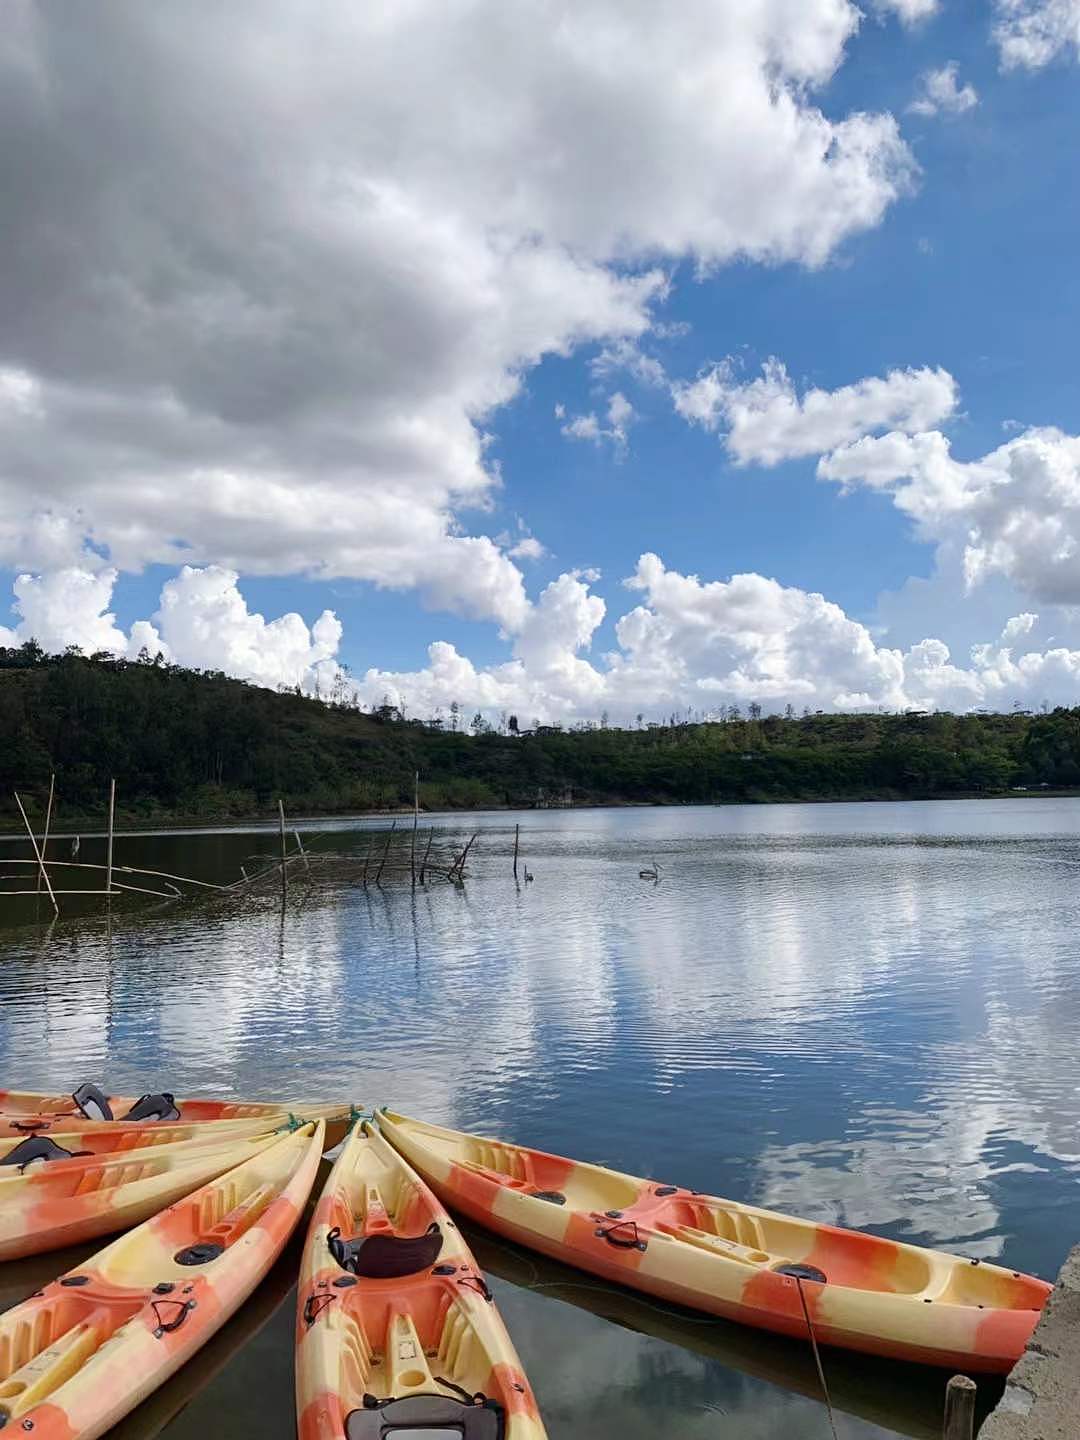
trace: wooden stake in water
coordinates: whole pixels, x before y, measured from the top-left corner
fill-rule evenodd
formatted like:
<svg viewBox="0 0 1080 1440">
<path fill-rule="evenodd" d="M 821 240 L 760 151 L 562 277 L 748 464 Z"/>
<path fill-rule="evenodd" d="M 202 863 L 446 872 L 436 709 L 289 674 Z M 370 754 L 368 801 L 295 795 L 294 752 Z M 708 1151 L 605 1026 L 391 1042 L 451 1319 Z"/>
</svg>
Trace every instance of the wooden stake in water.
<svg viewBox="0 0 1080 1440">
<path fill-rule="evenodd" d="M 387 835 L 386 843 L 383 852 L 375 879 L 375 883 L 377 887 L 381 888 L 381 877 L 389 851 L 392 838 L 396 828 L 396 818 L 392 823 L 391 828 Z"/>
<path fill-rule="evenodd" d="M 107 853 L 106 891 L 107 907 L 111 909 L 111 898 L 113 891 L 112 879 L 113 859 L 114 824 L 115 800 L 116 782 L 114 777 L 110 783 L 110 790 L 108 820 Z"/>
<path fill-rule="evenodd" d="M 956 1375 L 949 1380 L 946 1389 L 943 1436 L 943 1440 L 973 1440 L 974 1433 L 975 1407 L 977 1388 L 975 1382 L 963 1375 Z"/>
<path fill-rule="evenodd" d="M 42 869 L 46 858 L 54 796 L 55 773 L 50 775 L 50 786 L 45 821 L 41 846 L 41 855 Z M 37 881 L 36 890 L 40 894 L 41 884 L 41 873 L 39 869 Z"/>
<path fill-rule="evenodd" d="M 39 866 L 39 871 L 44 882 L 54 909 L 55 915 L 59 916 L 59 910 L 55 895 L 35 837 L 20 797 L 15 791 L 15 798 L 28 832 L 32 847 Z"/>
<path fill-rule="evenodd" d="M 515 828 L 514 853 L 513 858 L 513 874 L 516 882 L 518 878 L 518 864 L 519 842 L 519 836 L 520 826 L 516 823 Z"/>
<path fill-rule="evenodd" d="M 419 880 L 422 886 L 424 882 L 426 868 L 432 845 L 434 833 L 433 825 L 429 831 L 429 835 L 419 873 Z"/>
<path fill-rule="evenodd" d="M 279 812 L 281 855 L 281 874 L 282 896 L 283 904 L 287 898 L 287 850 L 285 817 L 283 802 L 279 797 Z"/>
<path fill-rule="evenodd" d="M 304 850 L 298 830 L 294 830 L 294 835 L 298 851 L 304 862 L 306 871 L 310 874 L 310 864 L 305 850 Z"/>
<path fill-rule="evenodd" d="M 411 881 L 412 889 L 415 890 L 417 880 L 416 863 L 416 842 L 418 822 L 418 791 L 419 773 L 417 770 L 414 774 L 414 821 L 411 842 Z"/>
</svg>

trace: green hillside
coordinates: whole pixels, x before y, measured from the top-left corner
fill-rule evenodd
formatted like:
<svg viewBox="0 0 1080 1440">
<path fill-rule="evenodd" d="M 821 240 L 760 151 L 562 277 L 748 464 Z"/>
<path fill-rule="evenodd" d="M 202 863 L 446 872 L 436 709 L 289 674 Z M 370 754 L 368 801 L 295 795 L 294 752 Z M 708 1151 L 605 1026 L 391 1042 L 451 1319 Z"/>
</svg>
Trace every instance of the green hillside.
<svg viewBox="0 0 1080 1440">
<path fill-rule="evenodd" d="M 39 808 L 55 771 L 60 820 L 101 815 L 110 777 L 117 777 L 120 816 L 128 820 L 239 819 L 269 812 L 279 794 L 292 812 L 348 812 L 411 805 L 414 771 L 421 772 L 421 803 L 430 810 L 560 803 L 675 803 L 979 795 L 1028 787 L 1080 787 L 1080 708 L 1038 714 L 758 715 L 715 723 L 649 725 L 631 729 L 582 727 L 514 733 L 514 716 L 502 734 L 478 725 L 478 734 L 403 718 L 388 706 L 373 714 L 160 663 L 45 655 L 32 643 L 0 652 L 0 814 L 15 816 L 12 791 L 17 788 Z"/>
</svg>

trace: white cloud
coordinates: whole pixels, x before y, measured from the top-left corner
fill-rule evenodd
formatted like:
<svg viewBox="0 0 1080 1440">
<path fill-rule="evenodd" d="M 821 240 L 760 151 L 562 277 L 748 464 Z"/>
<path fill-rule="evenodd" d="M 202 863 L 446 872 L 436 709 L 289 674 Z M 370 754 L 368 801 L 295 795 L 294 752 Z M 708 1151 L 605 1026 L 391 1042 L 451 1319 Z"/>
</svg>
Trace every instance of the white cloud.
<svg viewBox="0 0 1080 1440">
<path fill-rule="evenodd" d="M 949 60 L 944 66 L 924 72 L 920 79 L 920 92 L 909 107 L 911 111 L 928 117 L 941 113 L 954 115 L 963 113 L 978 105 L 978 95 L 972 84 L 966 82 L 962 87 L 958 83 L 958 62 Z"/>
<path fill-rule="evenodd" d="M 948 371 L 926 367 L 890 371 L 885 377 L 871 377 L 832 391 L 811 388 L 800 397 L 782 362 L 774 358 L 764 364 L 761 377 L 745 383 L 737 380 L 735 363 L 730 359 L 708 368 L 693 383 L 678 383 L 672 388 L 676 409 L 684 418 L 709 430 L 723 430 L 726 447 L 738 462 L 771 465 L 810 454 L 820 454 L 878 429 L 922 430 L 952 415 L 957 403 L 957 386 Z"/>
<path fill-rule="evenodd" d="M 1014 701 L 1075 703 L 1080 693 L 1080 651 L 1064 648 L 1016 654 L 1014 647 L 1037 623 L 1029 613 L 1008 620 L 999 641 L 973 647 L 967 664 L 957 664 L 943 642 L 930 637 L 904 650 L 879 644 L 867 628 L 824 597 L 756 574 L 737 575 L 726 581 L 705 581 L 667 569 L 657 556 L 646 554 L 627 584 L 643 598 L 615 624 L 618 650 L 595 661 L 585 657 L 605 608 L 580 577 L 565 575 L 546 589 L 508 663 L 479 668 L 445 641 L 429 646 L 429 666 L 413 672 L 367 671 L 359 688 L 367 703 L 407 696 L 411 713 L 429 715 L 457 700 L 465 707 L 509 712 L 546 722 L 597 718 L 604 710 L 616 721 L 629 721 L 638 713 L 664 718 L 672 711 L 714 714 L 730 704 L 834 710 L 1004 708 Z"/>
<path fill-rule="evenodd" d="M 531 535 L 526 535 L 510 548 L 507 553 L 514 558 L 532 560 L 541 560 L 548 554 L 547 549 L 537 538 Z"/>
<path fill-rule="evenodd" d="M 310 692 L 318 686 L 327 694 L 340 669 L 335 659 L 343 630 L 334 613 L 326 609 L 310 629 L 297 613 L 289 613 L 269 622 L 249 610 L 237 586 L 237 574 L 219 567 L 185 568 L 163 585 L 155 624 L 138 620 L 126 635 L 108 610 L 117 576 L 116 570 L 68 568 L 43 576 L 19 575 L 14 584 L 15 608 L 20 617 L 14 629 L 0 628 L 0 644 L 15 645 L 33 638 L 46 650 L 55 653 L 74 643 L 87 655 L 103 650 L 132 660 L 145 648 L 151 657 L 160 652 L 165 659 L 194 668 L 214 669 L 269 687 L 299 685 Z"/>
<path fill-rule="evenodd" d="M 642 598 L 616 622 L 617 649 L 603 656 L 590 656 L 594 638 L 606 614 L 606 602 L 590 588 L 600 579 L 595 571 L 565 573 L 546 587 L 513 638 L 511 656 L 505 663 L 479 667 L 445 640 L 429 645 L 427 668 L 404 673 L 370 668 L 355 687 L 337 663 L 343 626 L 329 610 L 310 626 L 295 612 L 269 621 L 248 609 L 234 573 L 218 567 L 186 568 L 164 585 L 154 622 L 138 621 L 126 635 L 109 610 L 116 572 L 74 570 L 16 581 L 17 627 L 0 631 L 0 644 L 17 644 L 33 636 L 50 651 L 72 643 L 133 658 L 143 649 L 189 667 L 218 669 L 266 686 L 292 685 L 327 695 L 338 689 L 372 705 L 405 700 L 411 715 L 429 716 L 455 702 L 493 714 L 506 709 L 530 721 L 596 720 L 605 710 L 614 721 L 629 721 L 639 712 L 665 718 L 671 711 L 715 714 L 730 704 L 834 710 L 1005 707 L 1014 701 L 1075 703 L 1080 693 L 1080 649 L 1017 650 L 1037 624 L 1038 616 L 1027 611 L 1007 619 L 997 641 L 973 646 L 968 665 L 956 664 L 943 641 L 929 637 L 905 650 L 878 644 L 868 628 L 824 597 L 753 573 L 709 582 L 668 569 L 656 555 L 645 554 L 626 584 Z"/>
<path fill-rule="evenodd" d="M 994 29 L 994 38 L 998 46 L 1003 69 L 1026 68 L 1032 70 L 1041 68 L 1071 48 L 1080 60 L 1080 0 L 996 0 L 997 22 Z"/>
<path fill-rule="evenodd" d="M 267 622 L 262 615 L 250 612 L 237 586 L 238 576 L 232 571 L 213 566 L 200 569 L 185 567 L 163 586 L 157 618 L 167 653 L 177 663 L 192 667 L 219 669 L 266 686 L 285 684 L 312 690 L 320 681 L 326 689 L 339 670 L 335 660 L 343 629 L 333 612 L 325 609 L 310 628 L 298 613 L 291 612 Z"/>
<path fill-rule="evenodd" d="M 911 26 L 930 18 L 938 12 L 939 0 L 871 0 L 874 8 L 880 12 L 894 12 L 905 25 Z"/>
<path fill-rule="evenodd" d="M 1047 604 L 1080 605 L 1080 438 L 1052 428 L 1031 428 L 974 462 L 954 460 L 947 437 L 936 431 L 911 436 L 894 433 L 877 438 L 865 437 L 820 460 L 818 475 L 850 487 L 861 484 L 891 494 L 896 507 L 913 519 L 922 538 L 941 544 L 953 542 L 960 551 L 967 585 L 974 586 L 993 574 L 1004 575 L 1021 591 Z"/>
<path fill-rule="evenodd" d="M 622 392 L 617 391 L 609 397 L 606 412 L 606 425 L 600 420 L 595 412 L 570 417 L 561 427 L 561 433 L 568 438 L 591 442 L 599 446 L 609 441 L 617 457 L 624 456 L 628 441 L 627 431 L 636 416 L 634 408 Z M 556 416 L 560 418 L 566 414 L 564 405 L 556 405 Z"/>
<path fill-rule="evenodd" d="M 636 341 L 623 338 L 604 347 L 590 363 L 591 372 L 599 379 L 607 379 L 621 371 L 626 371 L 641 384 L 658 389 L 666 385 L 667 377 L 663 364 L 655 357 L 643 351 Z M 682 331 L 677 323 L 665 326 L 661 321 L 652 326 L 653 334 L 663 334 L 664 338 L 676 338 Z"/>
<path fill-rule="evenodd" d="M 1024 612 L 1009 619 L 1003 628 L 1001 636 L 1002 645 L 1010 645 L 1030 633 L 1038 621 L 1038 615 L 1030 612 Z"/>
<path fill-rule="evenodd" d="M 915 172 L 892 115 L 826 116 L 813 98 L 840 65 L 861 17 L 851 0 L 686 1 L 674 26 L 660 8 L 603 0 L 553 11 L 539 0 L 509 7 L 492 0 L 455 8 L 427 0 L 387 7 L 330 0 L 317 10 L 269 0 L 255 12 L 193 0 L 194 10 L 135 5 L 95 12 L 9 0 L 0 50 L 6 128 L 23 161 L 6 175 L 0 310 L 6 365 L 0 399 L 0 563 L 23 569 L 80 565 L 86 540 L 114 567 L 210 562 L 246 573 L 349 576 L 420 591 L 426 602 L 517 628 L 529 614 L 517 566 L 489 540 L 463 534 L 468 508 L 492 506 L 499 485 L 484 427 L 544 356 L 638 340 L 670 283 L 662 264 L 689 256 L 701 270 L 739 258 L 820 266 L 851 236 L 876 225 Z"/>
<path fill-rule="evenodd" d="M 88 654 L 103 650 L 121 655 L 135 655 L 142 644 L 152 645 L 157 637 L 151 626 L 141 625 L 137 635 L 128 636 L 117 627 L 115 615 L 107 611 L 118 572 L 106 567 L 95 571 L 69 566 L 43 575 L 20 574 L 14 581 L 15 609 L 20 618 L 13 630 L 0 627 L 0 644 L 15 645 L 34 638 L 48 652 L 58 652 L 73 644 Z"/>
</svg>

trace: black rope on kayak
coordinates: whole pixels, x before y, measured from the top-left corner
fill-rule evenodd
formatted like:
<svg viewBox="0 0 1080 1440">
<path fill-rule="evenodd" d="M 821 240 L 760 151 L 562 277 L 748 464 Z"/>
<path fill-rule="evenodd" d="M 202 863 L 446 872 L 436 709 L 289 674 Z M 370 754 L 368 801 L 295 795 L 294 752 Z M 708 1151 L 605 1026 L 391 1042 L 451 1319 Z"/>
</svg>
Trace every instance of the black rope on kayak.
<svg viewBox="0 0 1080 1440">
<path fill-rule="evenodd" d="M 493 1302 L 494 1297 L 484 1278 L 478 1274 L 462 1276 L 458 1281 L 459 1286 L 472 1289 L 479 1293 L 486 1302 Z"/>
<path fill-rule="evenodd" d="M 327 1292 L 319 1293 L 313 1293 L 306 1300 L 303 1313 L 303 1319 L 309 1328 L 315 1323 L 319 1316 L 338 1297 Z"/>
<path fill-rule="evenodd" d="M 455 1382 L 439 1376 L 433 1376 L 435 1383 L 457 1394 L 465 1404 L 481 1406 L 486 1403 L 487 1397 L 481 1392 L 470 1392 Z"/>
<path fill-rule="evenodd" d="M 810 1340 L 827 1411 L 833 1440 L 838 1440 L 835 1418 L 817 1342 L 813 1326 L 803 1290 L 803 1280 L 801 1276 L 794 1276 L 796 1283 Z"/>
</svg>

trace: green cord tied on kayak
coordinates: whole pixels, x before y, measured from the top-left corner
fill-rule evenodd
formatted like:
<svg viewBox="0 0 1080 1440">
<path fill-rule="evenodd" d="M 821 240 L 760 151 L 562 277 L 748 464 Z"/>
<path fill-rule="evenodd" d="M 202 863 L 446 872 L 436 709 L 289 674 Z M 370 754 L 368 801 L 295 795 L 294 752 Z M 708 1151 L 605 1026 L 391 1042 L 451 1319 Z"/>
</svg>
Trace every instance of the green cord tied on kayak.
<svg viewBox="0 0 1080 1440">
<path fill-rule="evenodd" d="M 346 1122 L 346 1134 L 350 1134 L 355 1126 L 364 1121 L 373 1121 L 375 1112 L 360 1108 L 350 1103 L 349 1113 Z"/>
<path fill-rule="evenodd" d="M 294 1133 L 311 1122 L 290 1112 L 283 1124 L 277 1127 L 273 1133 Z"/>
</svg>

